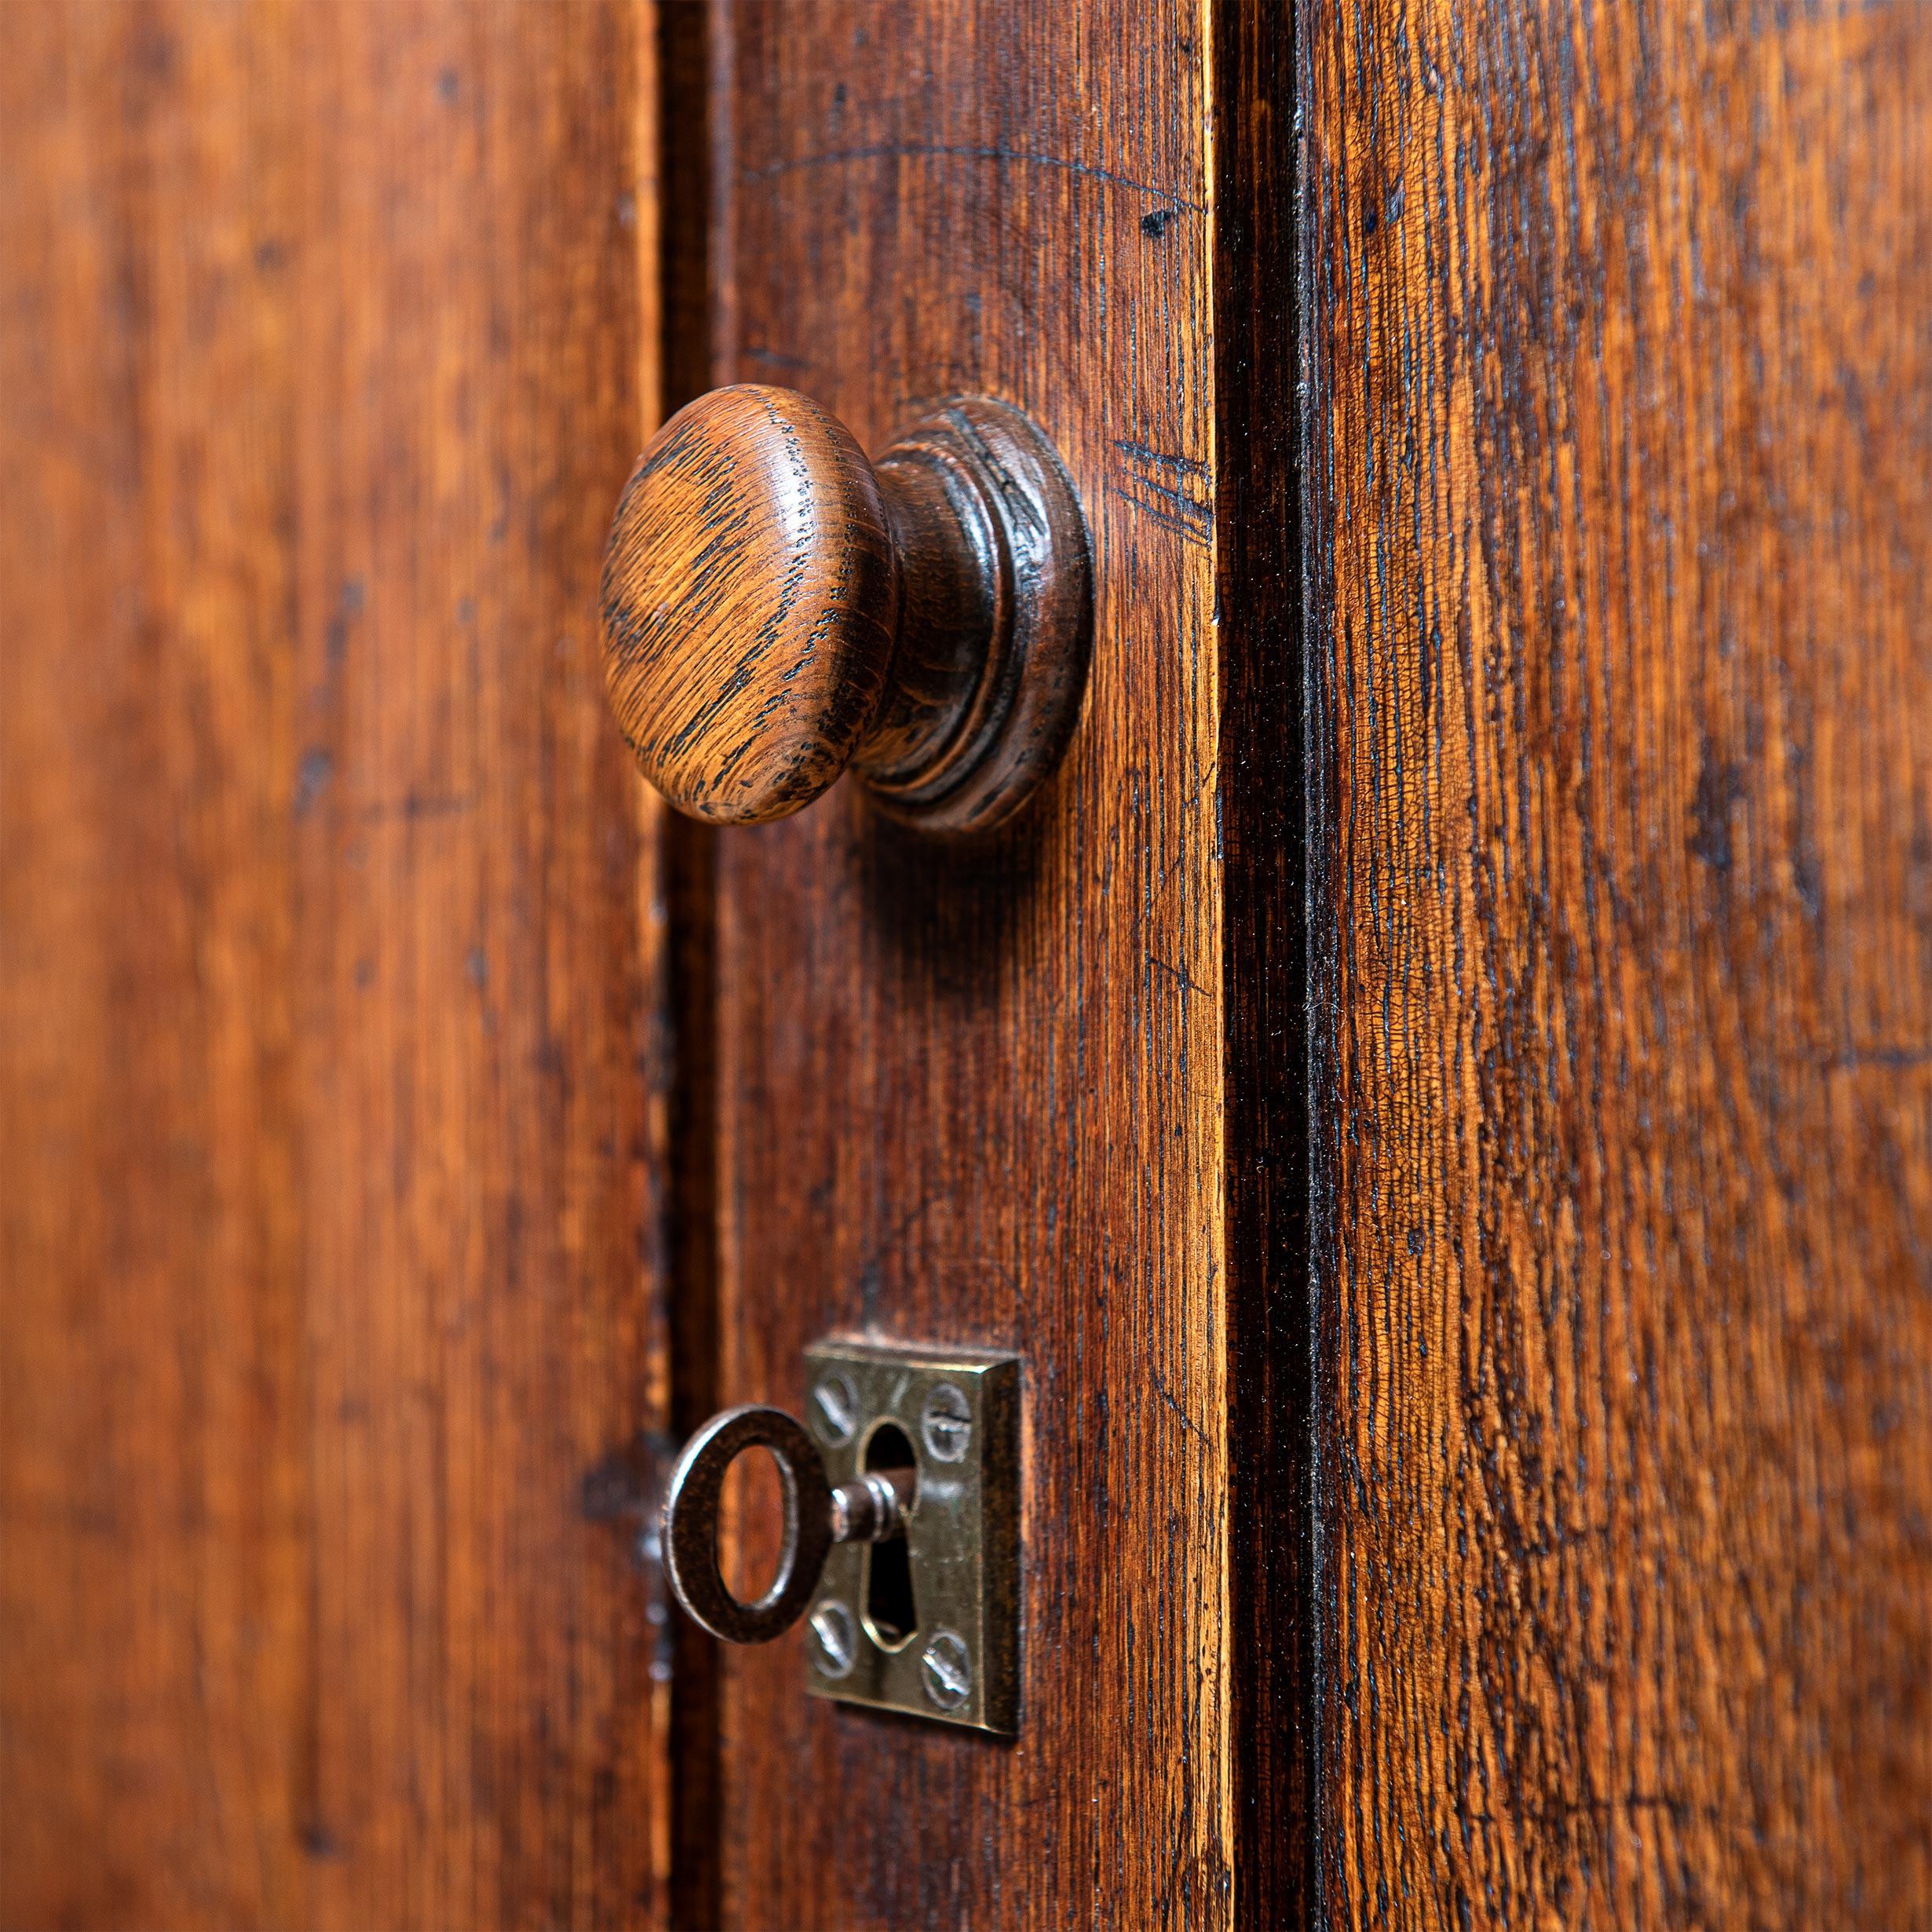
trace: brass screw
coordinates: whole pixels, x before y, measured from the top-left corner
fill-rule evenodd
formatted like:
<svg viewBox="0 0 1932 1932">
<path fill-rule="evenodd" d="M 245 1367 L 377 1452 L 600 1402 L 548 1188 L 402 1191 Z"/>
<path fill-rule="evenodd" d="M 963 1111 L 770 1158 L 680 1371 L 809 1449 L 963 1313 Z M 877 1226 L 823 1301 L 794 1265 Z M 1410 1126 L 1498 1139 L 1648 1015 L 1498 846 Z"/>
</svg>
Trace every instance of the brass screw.
<svg viewBox="0 0 1932 1932">
<path fill-rule="evenodd" d="M 821 1379 L 813 1389 L 812 1420 L 816 1431 L 830 1446 L 842 1446 L 851 1440 L 856 1430 L 857 1418 L 857 1397 L 850 1382 L 844 1375 L 835 1372 Z"/>
<path fill-rule="evenodd" d="M 822 1674 L 831 1678 L 842 1678 L 853 1669 L 856 1652 L 856 1626 L 851 1612 L 842 1601 L 827 1598 L 813 1608 L 809 1625 L 814 1641 L 815 1661 Z"/>
<path fill-rule="evenodd" d="M 941 1710 L 955 1711 L 964 1704 L 971 1693 L 972 1680 L 970 1655 L 964 1641 L 951 1631 L 940 1630 L 928 1642 L 922 1658 L 922 1679 L 928 1700 Z"/>
<path fill-rule="evenodd" d="M 927 1452 L 937 1460 L 948 1464 L 963 1459 L 971 1437 L 971 1411 L 963 1393 L 954 1383 L 940 1382 L 932 1390 L 925 1403 L 921 1421 L 922 1437 Z"/>
</svg>

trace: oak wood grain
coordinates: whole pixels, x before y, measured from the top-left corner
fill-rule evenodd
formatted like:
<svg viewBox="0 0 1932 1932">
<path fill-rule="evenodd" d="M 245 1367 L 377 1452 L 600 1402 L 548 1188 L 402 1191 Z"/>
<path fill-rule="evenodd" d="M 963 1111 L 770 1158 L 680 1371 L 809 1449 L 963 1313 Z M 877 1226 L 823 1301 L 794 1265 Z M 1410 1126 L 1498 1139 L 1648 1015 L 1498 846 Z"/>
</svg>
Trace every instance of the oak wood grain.
<svg viewBox="0 0 1932 1932">
<path fill-rule="evenodd" d="M 1932 551 L 1932 19 L 1922 7 L 1437 6 L 1375 0 L 1355 14 L 1301 9 L 1309 452 L 1309 827 L 1315 1205 L 1319 1908 L 1335 1925 L 1905 1927 L 1932 1915 L 1932 641 L 1922 589 Z"/>
<path fill-rule="evenodd" d="M 688 403 L 666 423 L 640 459 L 615 512 L 602 584 L 606 674 L 612 710 L 644 773 L 677 809 L 714 824 L 757 824 L 791 813 L 817 798 L 847 767 L 880 707 L 898 633 L 901 575 L 873 468 L 844 425 L 809 397 L 771 385 L 743 383 L 715 389 Z"/>
<path fill-rule="evenodd" d="M 9 9 L 0 81 L 0 1922 L 13 1927 L 460 1927 L 665 1923 L 664 1690 L 638 1532 L 637 1430 L 665 1423 L 655 1190 L 663 1148 L 652 816 L 604 712 L 595 592 L 604 524 L 653 400 L 648 16 L 629 5 L 145 4 Z"/>
</svg>

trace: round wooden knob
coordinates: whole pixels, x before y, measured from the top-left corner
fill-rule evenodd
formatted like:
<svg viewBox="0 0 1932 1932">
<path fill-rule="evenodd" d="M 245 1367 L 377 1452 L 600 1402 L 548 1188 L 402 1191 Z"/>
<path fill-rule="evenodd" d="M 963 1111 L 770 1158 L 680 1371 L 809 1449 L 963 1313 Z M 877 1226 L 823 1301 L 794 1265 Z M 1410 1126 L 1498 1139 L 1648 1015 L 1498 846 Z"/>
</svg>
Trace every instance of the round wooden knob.
<svg viewBox="0 0 1932 1932">
<path fill-rule="evenodd" d="M 761 385 L 711 391 L 671 418 L 641 458 L 617 507 L 602 579 L 605 667 L 612 710 L 645 775 L 679 810 L 717 824 L 761 823 L 801 809 L 851 766 L 889 812 L 938 830 L 979 830 L 1010 814 L 1054 767 L 1078 714 L 1090 644 L 1090 578 L 1085 531 L 1072 488 L 1050 447 L 1021 412 L 985 398 L 958 398 L 903 429 L 870 462 L 839 421 L 802 394 Z"/>
</svg>

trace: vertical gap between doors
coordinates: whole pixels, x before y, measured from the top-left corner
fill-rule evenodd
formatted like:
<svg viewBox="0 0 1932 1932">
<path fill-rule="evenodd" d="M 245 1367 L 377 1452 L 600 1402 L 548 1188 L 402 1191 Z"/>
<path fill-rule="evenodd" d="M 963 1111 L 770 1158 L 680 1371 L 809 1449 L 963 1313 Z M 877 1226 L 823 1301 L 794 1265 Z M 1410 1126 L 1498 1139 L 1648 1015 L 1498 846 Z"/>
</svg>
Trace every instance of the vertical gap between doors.
<svg viewBox="0 0 1932 1932">
<path fill-rule="evenodd" d="M 668 988 L 673 1059 L 668 1138 L 670 1396 L 671 1429 L 681 1443 L 718 1406 L 716 1159 L 716 832 L 667 809 L 660 817 L 662 868 L 669 937 Z M 709 43 L 711 7 L 696 0 L 660 0 L 656 9 L 661 401 L 667 416 L 709 387 L 711 298 Z M 720 1788 L 718 1646 L 686 1618 L 675 1616 L 672 1645 L 670 1924 L 677 1927 L 715 1926 L 722 1921 L 718 1852 Z"/>
<path fill-rule="evenodd" d="M 1295 7 L 1262 0 L 1211 0 L 1217 587 L 1223 672 L 1218 780 L 1223 838 L 1228 1393 L 1231 1539 L 1229 1612 L 1234 1775 L 1234 1924 L 1247 1932 L 1316 1925 L 1321 1595 L 1313 1432 L 1319 1353 L 1311 1258 L 1305 640 L 1306 550 L 1303 530 L 1299 173 L 1294 114 L 1299 84 Z"/>
</svg>

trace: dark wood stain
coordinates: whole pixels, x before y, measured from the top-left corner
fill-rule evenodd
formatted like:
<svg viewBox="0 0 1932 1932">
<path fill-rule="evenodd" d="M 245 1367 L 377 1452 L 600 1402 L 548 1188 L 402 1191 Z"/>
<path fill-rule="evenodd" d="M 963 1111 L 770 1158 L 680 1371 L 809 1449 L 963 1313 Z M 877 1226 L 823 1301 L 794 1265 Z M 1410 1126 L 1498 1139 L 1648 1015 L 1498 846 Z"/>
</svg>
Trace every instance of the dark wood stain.
<svg viewBox="0 0 1932 1932">
<path fill-rule="evenodd" d="M 1334 1925 L 1901 1927 L 1932 1916 L 1932 651 L 1923 593 L 1932 539 L 1932 16 L 1919 6 L 1423 6 L 1377 0 L 1360 11 L 1300 10 L 1309 586 L 1306 621 L 1315 1364 L 1318 1911 Z"/>
<path fill-rule="evenodd" d="M 1216 177 L 1214 247 L 1217 462 L 1212 481 L 1151 451 L 1133 450 L 1145 477 L 1160 477 L 1186 508 L 1210 499 L 1221 630 L 1218 800 L 1222 916 L 1225 1258 L 1229 1539 L 1227 1624 L 1236 1850 L 1232 1922 L 1262 1932 L 1315 1923 L 1313 1769 L 1315 1524 L 1312 1510 L 1313 1329 L 1308 1220 L 1309 1160 L 1302 606 L 1305 542 L 1297 390 L 1297 188 L 1292 13 L 1263 0 L 1232 0 L 1213 14 Z"/>
<path fill-rule="evenodd" d="M 667 1423 L 656 1185 L 663 1140 L 651 823 L 601 696 L 595 593 L 605 517 L 647 426 L 656 331 L 640 305 L 640 100 L 648 61 L 630 7 L 144 4 L 10 9 L 0 71 L 0 1922 L 20 1927 L 443 1927 L 665 1923 L 665 1696 L 637 1531 L 653 1459 L 637 1436 Z"/>
<path fill-rule="evenodd" d="M 714 829 L 674 811 L 657 814 L 667 951 L 667 1043 L 670 1064 L 667 1144 L 670 1401 L 673 1433 L 681 1444 L 717 1407 L 717 1110 L 715 964 L 717 835 Z M 674 4 L 658 7 L 655 85 L 659 226 L 654 247 L 642 257 L 642 274 L 659 289 L 662 408 L 668 416 L 710 385 L 711 159 L 708 5 Z M 674 1616 L 665 1633 L 670 1660 L 670 1748 L 675 1766 L 670 1795 L 670 1924 L 678 1928 L 719 1925 L 718 1691 L 720 1646 L 688 1618 Z"/>
</svg>

